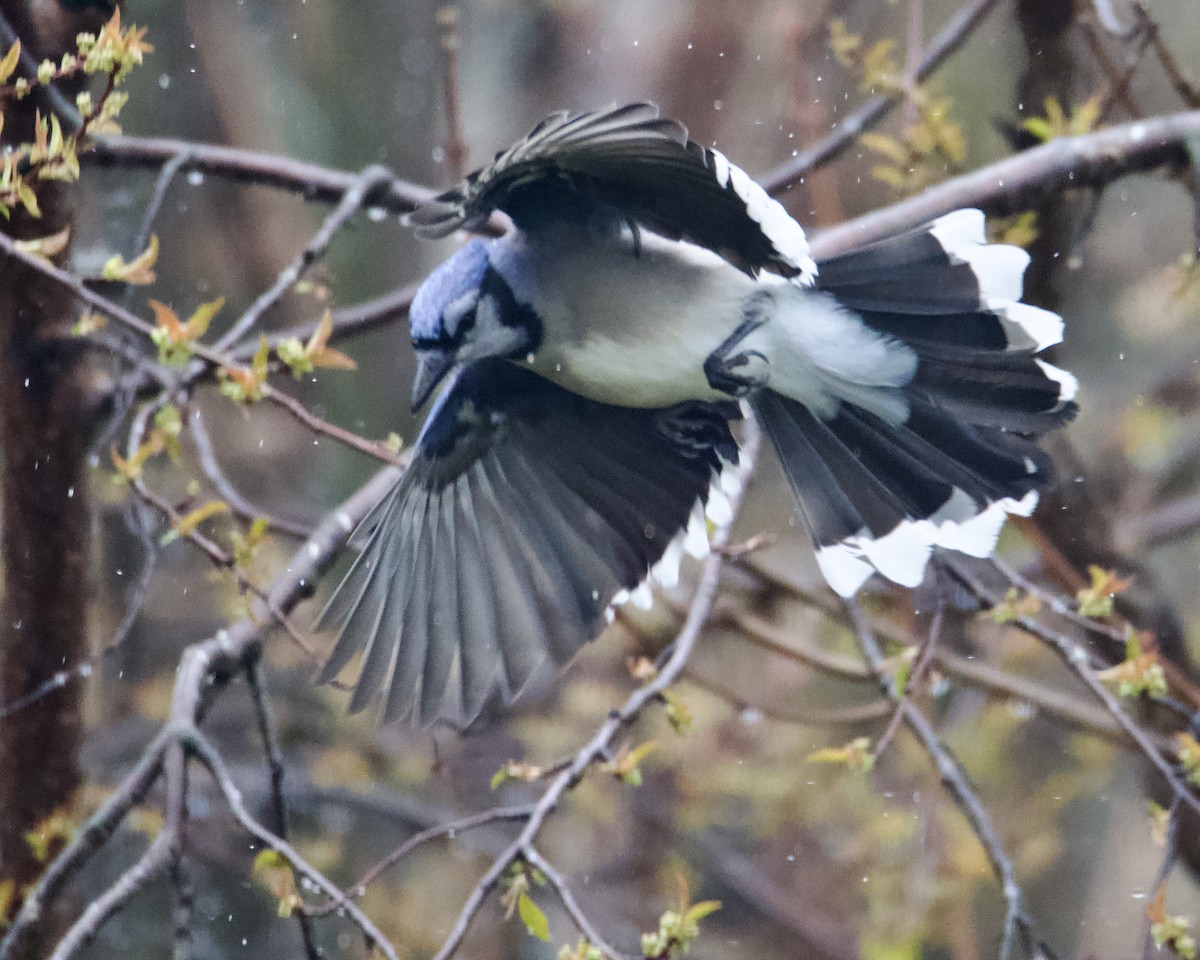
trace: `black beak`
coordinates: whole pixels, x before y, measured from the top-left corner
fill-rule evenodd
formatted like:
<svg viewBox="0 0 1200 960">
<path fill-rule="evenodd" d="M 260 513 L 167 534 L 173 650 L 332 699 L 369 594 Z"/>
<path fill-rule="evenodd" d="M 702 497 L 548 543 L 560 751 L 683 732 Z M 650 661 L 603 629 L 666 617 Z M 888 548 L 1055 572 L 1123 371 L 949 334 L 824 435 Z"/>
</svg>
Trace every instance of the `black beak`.
<svg viewBox="0 0 1200 960">
<path fill-rule="evenodd" d="M 415 414 L 424 404 L 446 375 L 454 366 L 455 361 L 453 353 L 437 351 L 422 351 L 417 354 L 417 370 L 413 387 L 412 410 Z"/>
</svg>

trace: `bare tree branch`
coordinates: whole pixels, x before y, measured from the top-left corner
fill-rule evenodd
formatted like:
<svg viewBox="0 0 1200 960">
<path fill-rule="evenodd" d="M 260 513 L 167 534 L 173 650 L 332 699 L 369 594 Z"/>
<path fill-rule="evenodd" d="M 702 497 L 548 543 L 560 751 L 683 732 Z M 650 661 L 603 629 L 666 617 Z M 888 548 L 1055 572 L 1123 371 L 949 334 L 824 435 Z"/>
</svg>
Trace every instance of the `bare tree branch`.
<svg viewBox="0 0 1200 960">
<path fill-rule="evenodd" d="M 320 871 L 310 865 L 291 844 L 262 825 L 246 809 L 242 796 L 219 752 L 198 730 L 192 730 L 188 739 L 188 748 L 210 772 L 235 818 L 248 832 L 267 847 L 279 853 L 305 878 L 327 896 L 339 896 L 338 888 Z M 369 943 L 390 960 L 399 960 L 395 949 L 374 924 L 354 903 L 345 900 L 340 907 L 363 933 Z"/>
<path fill-rule="evenodd" d="M 359 175 L 288 158 L 230 147 L 166 138 L 147 138 L 116 135 L 96 138 L 94 147 L 80 157 L 81 163 L 100 166 L 127 166 L 156 169 L 182 155 L 180 170 L 222 177 L 240 183 L 263 185 L 298 194 L 307 200 L 336 203 L 355 186 Z M 436 196 L 435 190 L 394 177 L 389 181 L 366 193 L 364 205 L 378 207 L 396 213 L 405 213 Z"/>
<path fill-rule="evenodd" d="M 270 528 L 289 536 L 304 539 L 311 533 L 311 528 L 277 517 L 272 517 L 245 499 L 232 483 L 218 462 L 216 451 L 202 413 L 199 407 L 192 407 L 189 418 L 189 432 L 201 469 L 222 497 L 232 509 L 246 519 L 251 521 L 258 517 L 265 517 Z"/>
</svg>

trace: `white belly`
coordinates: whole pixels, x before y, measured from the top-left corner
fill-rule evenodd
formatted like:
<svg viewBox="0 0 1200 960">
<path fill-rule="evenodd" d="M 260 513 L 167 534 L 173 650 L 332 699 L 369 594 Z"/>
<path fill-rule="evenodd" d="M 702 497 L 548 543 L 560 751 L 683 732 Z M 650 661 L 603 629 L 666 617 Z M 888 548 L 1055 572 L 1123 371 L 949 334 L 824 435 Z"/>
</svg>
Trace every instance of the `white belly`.
<svg viewBox="0 0 1200 960">
<path fill-rule="evenodd" d="M 705 359 L 725 337 L 689 338 L 686 331 L 676 330 L 676 336 L 636 340 L 597 335 L 576 344 L 562 344 L 539 352 L 530 367 L 540 374 L 568 389 L 592 399 L 616 405 L 638 407 L 666 407 L 691 399 L 716 399 L 726 396 L 709 387 L 703 368 Z"/>
</svg>

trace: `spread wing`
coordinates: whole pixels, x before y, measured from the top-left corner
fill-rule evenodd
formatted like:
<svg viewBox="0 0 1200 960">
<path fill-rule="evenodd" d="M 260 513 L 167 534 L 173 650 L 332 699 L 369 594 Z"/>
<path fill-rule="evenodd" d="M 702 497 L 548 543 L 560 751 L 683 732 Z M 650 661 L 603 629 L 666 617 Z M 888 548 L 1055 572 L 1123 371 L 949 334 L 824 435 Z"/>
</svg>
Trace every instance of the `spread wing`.
<svg viewBox="0 0 1200 960">
<path fill-rule="evenodd" d="M 460 228 L 476 227 L 493 211 L 502 210 L 524 229 L 547 217 L 585 217 L 606 211 L 671 239 L 682 239 L 710 249 L 751 274 L 764 269 L 808 282 L 815 272 L 803 230 L 782 206 L 721 153 L 688 140 L 686 129 L 678 122 L 660 117 L 654 104 L 636 103 L 600 111 L 574 114 L 559 112 L 542 121 L 527 137 L 496 156 L 492 163 L 469 174 L 464 181 L 408 216 L 420 236 L 441 238 Z"/>
<path fill-rule="evenodd" d="M 362 654 L 350 708 L 355 712 L 382 695 L 384 721 L 411 716 L 426 722 L 442 713 L 468 724 L 496 692 L 511 700 L 544 661 L 562 665 L 604 628 L 607 608 L 619 592 L 636 588 L 706 496 L 723 459 L 736 460 L 736 447 L 727 422 L 737 406 L 701 404 L 656 411 L 609 406 L 582 398 L 512 364 L 490 359 L 466 368 L 443 394 L 419 440 L 410 468 L 371 516 L 368 542 L 322 615 L 322 625 L 340 634 L 319 679 L 330 681 Z"/>
</svg>

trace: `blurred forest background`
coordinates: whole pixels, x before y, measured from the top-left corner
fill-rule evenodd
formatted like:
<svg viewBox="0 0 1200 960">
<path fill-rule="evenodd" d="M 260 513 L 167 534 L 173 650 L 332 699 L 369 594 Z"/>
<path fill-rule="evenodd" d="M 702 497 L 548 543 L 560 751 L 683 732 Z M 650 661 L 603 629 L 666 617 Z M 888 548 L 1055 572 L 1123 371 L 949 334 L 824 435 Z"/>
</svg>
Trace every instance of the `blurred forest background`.
<svg viewBox="0 0 1200 960">
<path fill-rule="evenodd" d="M 947 753 L 932 755 L 908 729 L 888 730 L 896 708 L 862 658 L 849 614 L 823 584 L 775 463 L 762 456 L 730 541 L 756 547 L 726 562 L 716 607 L 666 711 L 652 704 L 613 744 L 655 748 L 596 765 L 547 820 L 536 845 L 603 939 L 628 955 L 678 902 L 681 876 L 693 901 L 720 900 L 690 951 L 699 958 L 969 958 L 997 956 L 1006 931 L 1021 956 L 1026 922 L 1006 923 L 1006 891 L 938 765 L 952 755 L 995 828 L 1034 937 L 1063 957 L 1129 958 L 1188 949 L 1183 918 L 1200 925 L 1200 817 L 1176 799 L 1119 722 L 1060 654 L 1078 643 L 1087 677 L 1139 657 L 1124 644 L 1127 624 L 1168 663 L 1165 705 L 1126 697 L 1122 708 L 1153 745 L 1194 777 L 1185 740 L 1200 650 L 1200 275 L 1195 265 L 1197 204 L 1187 176 L 1143 175 L 1005 208 L 993 232 L 1032 250 L 1028 299 L 1063 313 L 1068 332 L 1054 359 L 1081 378 L 1081 417 L 1050 444 L 1062 481 L 1032 522 L 1004 533 L 1001 568 L 970 567 L 1001 613 L 966 604 L 937 616 L 937 646 L 906 700 L 934 726 Z M 889 79 L 910 80 L 931 39 L 969 7 L 983 10 L 960 48 L 861 138 L 780 196 L 813 233 L 1050 139 L 1200 107 L 1200 7 L 1192 0 L 962 3 L 958 0 L 480 0 L 130 0 L 123 13 L 155 48 L 126 81 L 125 134 L 232 146 L 354 173 L 376 163 L 419 185 L 445 187 L 553 111 L 647 98 L 754 175 L 767 175 L 830 133 Z M 87 635 L 95 669 L 70 672 L 65 686 L 84 697 L 80 788 L 56 820 L 39 823 L 47 863 L 129 775 L 170 716 L 181 654 L 244 615 L 250 598 L 238 576 L 265 588 L 286 569 L 304 534 L 371 477 L 380 462 L 302 424 L 281 405 L 232 403 L 211 376 L 181 401 L 180 456 L 150 455 L 138 480 L 175 511 L 174 522 L 115 476 L 110 444 L 129 459 L 128 432 L 155 392 L 121 403 L 134 352 L 153 361 L 154 348 L 116 333 L 111 319 L 87 368 L 96 403 L 87 473 L 93 512 Z M 522 779 L 576 753 L 638 686 L 629 662 L 659 653 L 680 630 L 700 565 L 647 611 L 627 610 L 566 672 L 468 730 L 380 728 L 371 714 L 347 717 L 345 692 L 312 685 L 317 659 L 280 629 L 269 633 L 258 674 L 274 715 L 292 841 L 306 860 L 344 888 L 410 836 L 483 810 L 537 801 L 548 781 Z M 185 151 L 173 170 L 101 148 L 73 189 L 72 271 L 149 323 L 152 297 L 186 318 L 201 302 L 225 300 L 206 340 L 216 341 L 302 251 L 333 207 L 267 184 L 205 171 Z M 344 909 L 298 924 L 293 892 L 317 908 L 326 898 L 252 841 L 204 770 L 193 764 L 178 858 L 76 945 L 78 957 L 223 957 L 370 956 Z M 247 362 L 262 333 L 289 331 L 417 283 L 454 245 L 416 242 L 384 201 L 359 212 L 237 346 Z M 486 869 L 520 825 L 498 822 L 419 845 L 367 885 L 356 902 L 402 957 L 435 956 Z M 271 378 L 315 415 L 372 441 L 413 440 L 420 423 L 408 412 L 412 358 L 402 309 L 388 309 L 336 337 L 357 368 Z M 528 872 L 481 902 L 459 956 L 551 958 L 580 935 L 551 884 Z M 43 955 L 146 852 L 178 797 L 156 785 L 62 888 L 30 955 Z M 255 818 L 276 818 L 254 700 L 240 676 L 207 708 L 202 727 Z M 908 592 L 867 592 L 858 620 L 885 644 L 884 682 L 907 670 L 935 620 Z M 96 279 L 114 253 L 132 261 L 146 243 L 145 209 L 158 196 L 156 281 L 150 286 Z M 210 500 L 230 505 L 194 527 L 240 563 L 236 574 L 196 547 L 188 517 Z M 304 635 L 345 559 L 290 619 Z M 0 898 L 8 922 L 25 890 L 12 884 Z M 29 708 L 0 704 L 0 726 Z M 1124 582 L 1088 580 L 1091 563 Z M 246 507 L 214 480 L 213 461 Z M 1041 623 L 1060 648 L 1021 626 Z M 251 516 L 279 521 L 260 537 Z"/>
</svg>

